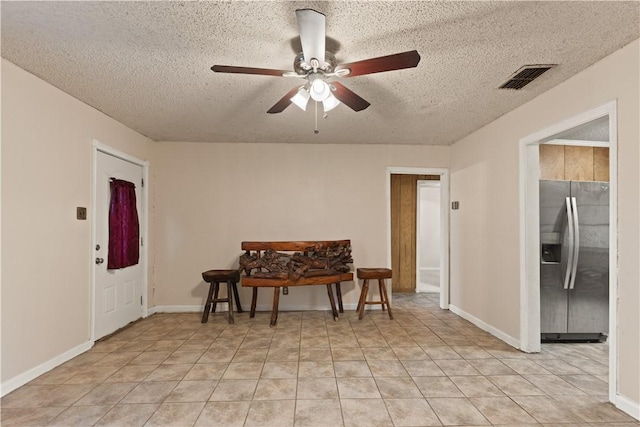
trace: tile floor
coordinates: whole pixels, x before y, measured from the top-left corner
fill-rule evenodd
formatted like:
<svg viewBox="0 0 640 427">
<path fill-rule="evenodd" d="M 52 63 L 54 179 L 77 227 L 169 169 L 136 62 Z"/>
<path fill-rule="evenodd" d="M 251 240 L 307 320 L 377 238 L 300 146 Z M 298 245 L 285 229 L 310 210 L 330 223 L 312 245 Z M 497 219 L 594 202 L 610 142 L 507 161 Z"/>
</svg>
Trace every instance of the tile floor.
<svg viewBox="0 0 640 427">
<path fill-rule="evenodd" d="M 246 313 L 237 315 L 234 325 L 228 325 L 224 313 L 212 315 L 207 324 L 200 324 L 200 314 L 155 314 L 96 344 L 94 348 L 2 398 L 1 422 L 3 426 L 324 426 L 402 426 L 560 424 L 564 426 L 609 424 L 636 427 L 640 424 L 607 402 L 607 345 L 544 345 L 541 354 L 525 355 L 450 312 L 439 309 L 435 294 L 393 295 L 394 321 L 380 311 L 368 312 L 360 322 L 354 312 L 347 312 L 335 323 L 328 312 L 281 312 L 277 327 L 269 328 L 269 313 L 259 313 L 251 320 Z"/>
</svg>

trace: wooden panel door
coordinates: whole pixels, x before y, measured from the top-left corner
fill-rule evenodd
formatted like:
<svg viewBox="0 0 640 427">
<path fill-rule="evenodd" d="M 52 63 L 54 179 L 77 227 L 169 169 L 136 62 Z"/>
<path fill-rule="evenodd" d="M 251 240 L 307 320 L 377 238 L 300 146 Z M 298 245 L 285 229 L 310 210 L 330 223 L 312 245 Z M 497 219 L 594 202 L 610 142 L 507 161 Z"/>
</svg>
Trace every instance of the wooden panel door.
<svg viewBox="0 0 640 427">
<path fill-rule="evenodd" d="M 392 287 L 392 292 L 415 292 L 416 286 L 416 256 L 417 190 L 417 180 L 439 180 L 439 176 L 392 174 L 391 179 L 391 247 L 392 269 L 393 274 Z"/>
</svg>

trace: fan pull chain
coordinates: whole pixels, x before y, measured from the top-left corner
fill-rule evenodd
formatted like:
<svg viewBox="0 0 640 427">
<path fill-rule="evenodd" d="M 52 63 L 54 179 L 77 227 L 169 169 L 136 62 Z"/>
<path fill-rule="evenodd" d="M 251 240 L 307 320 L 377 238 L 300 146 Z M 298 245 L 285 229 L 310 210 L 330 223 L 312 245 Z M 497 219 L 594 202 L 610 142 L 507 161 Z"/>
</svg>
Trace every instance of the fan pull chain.
<svg viewBox="0 0 640 427">
<path fill-rule="evenodd" d="M 314 134 L 319 134 L 318 125 L 318 102 L 315 102 L 315 125 Z"/>
</svg>

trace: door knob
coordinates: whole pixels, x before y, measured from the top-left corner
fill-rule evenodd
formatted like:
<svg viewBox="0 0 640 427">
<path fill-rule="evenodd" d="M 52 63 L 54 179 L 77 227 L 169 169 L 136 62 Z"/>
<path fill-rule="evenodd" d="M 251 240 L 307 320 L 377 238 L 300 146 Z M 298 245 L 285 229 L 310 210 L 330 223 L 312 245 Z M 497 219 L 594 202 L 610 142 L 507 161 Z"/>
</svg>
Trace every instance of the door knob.
<svg viewBox="0 0 640 427">
<path fill-rule="evenodd" d="M 95 263 L 98 264 L 98 265 L 103 263 L 104 261 L 104 259 L 102 258 L 96 258 Z"/>
</svg>

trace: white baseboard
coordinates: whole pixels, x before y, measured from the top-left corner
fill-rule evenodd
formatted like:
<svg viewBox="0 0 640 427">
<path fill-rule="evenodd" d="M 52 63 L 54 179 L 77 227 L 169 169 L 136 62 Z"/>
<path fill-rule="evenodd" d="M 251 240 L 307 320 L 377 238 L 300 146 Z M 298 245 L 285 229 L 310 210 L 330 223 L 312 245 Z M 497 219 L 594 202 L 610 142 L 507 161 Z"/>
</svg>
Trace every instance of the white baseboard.
<svg viewBox="0 0 640 427">
<path fill-rule="evenodd" d="M 640 420 L 640 402 L 635 402 L 624 396 L 620 395 L 616 395 L 613 404 L 619 409 L 638 420 Z"/>
<path fill-rule="evenodd" d="M 41 375 L 83 353 L 87 351 L 93 347 L 93 342 L 88 341 L 71 349 L 62 354 L 51 359 L 35 367 L 4 382 L 0 386 L 0 395 L 4 396 L 14 390 L 26 384 Z"/>
<path fill-rule="evenodd" d="M 520 341 L 517 339 L 492 326 L 452 304 L 450 304 L 448 309 L 452 312 L 469 321 L 483 330 L 500 339 L 515 348 L 520 348 Z"/>
</svg>

